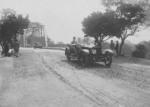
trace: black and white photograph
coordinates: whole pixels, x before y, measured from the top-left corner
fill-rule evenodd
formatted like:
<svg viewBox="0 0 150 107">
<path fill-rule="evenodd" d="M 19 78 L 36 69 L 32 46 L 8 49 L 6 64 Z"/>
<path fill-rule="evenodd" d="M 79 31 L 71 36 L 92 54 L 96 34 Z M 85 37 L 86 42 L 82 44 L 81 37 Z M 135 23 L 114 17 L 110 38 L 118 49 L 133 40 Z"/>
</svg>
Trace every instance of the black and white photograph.
<svg viewBox="0 0 150 107">
<path fill-rule="evenodd" d="M 0 0 L 0 107 L 150 107 L 150 0 Z"/>
</svg>

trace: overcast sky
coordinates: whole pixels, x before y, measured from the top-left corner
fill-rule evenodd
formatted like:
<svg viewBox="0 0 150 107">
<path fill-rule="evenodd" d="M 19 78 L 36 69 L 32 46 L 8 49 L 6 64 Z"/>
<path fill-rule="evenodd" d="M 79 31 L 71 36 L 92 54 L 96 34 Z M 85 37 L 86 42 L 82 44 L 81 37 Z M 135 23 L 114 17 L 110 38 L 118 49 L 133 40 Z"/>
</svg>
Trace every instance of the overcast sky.
<svg viewBox="0 0 150 107">
<path fill-rule="evenodd" d="M 14 10 L 19 14 L 23 14 L 24 15 L 28 14 L 29 15 L 29 19 L 34 22 L 39 22 L 45 25 L 46 34 L 53 40 L 56 42 L 62 41 L 65 43 L 69 43 L 72 39 L 73 36 L 82 37 L 84 36 L 84 33 L 82 31 L 82 25 L 81 23 L 85 17 L 86 17 L 91 13 L 95 11 L 104 11 L 104 7 L 100 4 L 100 0 L 0 0 L 0 10 L 2 10 L 4 8 L 10 8 Z M 141 40 L 150 40 L 150 36 L 147 35 L 150 33 L 150 32 L 145 31 L 138 34 L 143 36 L 139 36 L 136 38 L 129 38 L 130 41 L 131 39 L 133 43 L 136 43 L 140 41 Z"/>
</svg>

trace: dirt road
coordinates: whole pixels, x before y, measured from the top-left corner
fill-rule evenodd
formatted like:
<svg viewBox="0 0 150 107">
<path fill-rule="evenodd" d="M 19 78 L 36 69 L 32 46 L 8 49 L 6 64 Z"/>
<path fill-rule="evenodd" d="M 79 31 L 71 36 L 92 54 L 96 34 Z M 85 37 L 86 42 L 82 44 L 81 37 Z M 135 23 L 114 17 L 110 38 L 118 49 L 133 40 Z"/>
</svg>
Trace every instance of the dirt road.
<svg viewBox="0 0 150 107">
<path fill-rule="evenodd" d="M 111 68 L 107 68 L 101 63 L 91 65 L 88 67 L 84 68 L 79 65 L 77 61 L 68 62 L 65 57 L 63 51 L 56 50 L 36 49 L 22 49 L 19 58 L 0 58 L 0 107 L 150 107 L 150 61 L 136 59 L 122 58 L 115 58 Z"/>
</svg>

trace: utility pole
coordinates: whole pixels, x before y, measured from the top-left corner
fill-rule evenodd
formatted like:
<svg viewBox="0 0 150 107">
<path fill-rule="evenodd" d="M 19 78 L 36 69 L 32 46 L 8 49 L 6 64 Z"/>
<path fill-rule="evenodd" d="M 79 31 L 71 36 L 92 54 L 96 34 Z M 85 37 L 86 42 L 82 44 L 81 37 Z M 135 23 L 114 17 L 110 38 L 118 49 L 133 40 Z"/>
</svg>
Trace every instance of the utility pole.
<svg viewBox="0 0 150 107">
<path fill-rule="evenodd" d="M 26 41 L 27 29 L 24 29 L 23 40 L 23 47 L 26 47 Z"/>
<path fill-rule="evenodd" d="M 45 30 L 45 26 L 43 26 L 43 33 L 45 41 L 45 45 L 46 49 L 48 46 L 47 39 L 47 35 Z"/>
</svg>

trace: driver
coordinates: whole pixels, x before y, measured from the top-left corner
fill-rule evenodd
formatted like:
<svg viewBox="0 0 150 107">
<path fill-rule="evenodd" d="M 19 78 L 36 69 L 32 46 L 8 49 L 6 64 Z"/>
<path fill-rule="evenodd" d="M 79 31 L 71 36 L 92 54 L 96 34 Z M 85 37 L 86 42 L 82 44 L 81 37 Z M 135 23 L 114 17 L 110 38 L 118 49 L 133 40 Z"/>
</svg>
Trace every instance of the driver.
<svg viewBox="0 0 150 107">
<path fill-rule="evenodd" d="M 73 42 L 72 40 L 71 44 L 77 44 L 76 38 L 74 37 L 73 38 Z"/>
</svg>

